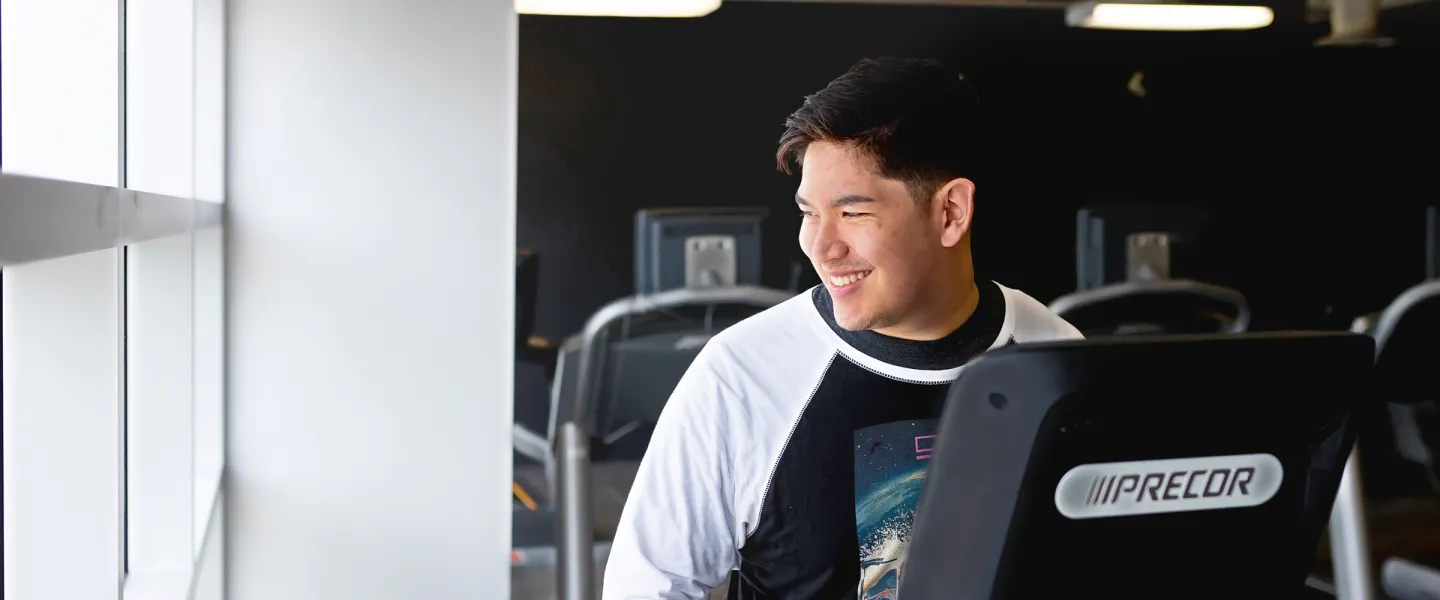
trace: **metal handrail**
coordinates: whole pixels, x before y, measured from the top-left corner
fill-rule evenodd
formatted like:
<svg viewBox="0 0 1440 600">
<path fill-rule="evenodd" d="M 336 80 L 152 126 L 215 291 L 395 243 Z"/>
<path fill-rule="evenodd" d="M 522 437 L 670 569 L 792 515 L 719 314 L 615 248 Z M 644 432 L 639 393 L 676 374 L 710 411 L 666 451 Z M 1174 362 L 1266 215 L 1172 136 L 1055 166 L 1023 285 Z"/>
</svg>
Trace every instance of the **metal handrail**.
<svg viewBox="0 0 1440 600">
<path fill-rule="evenodd" d="M 1125 297 L 1153 295 L 1176 295 L 1185 294 L 1212 299 L 1236 307 L 1236 316 L 1222 333 L 1242 333 L 1247 330 L 1251 319 L 1251 314 L 1246 300 L 1243 294 L 1231 288 L 1185 279 L 1122 282 L 1067 294 L 1053 301 L 1049 306 L 1050 310 L 1062 316 L 1077 309 Z"/>
</svg>

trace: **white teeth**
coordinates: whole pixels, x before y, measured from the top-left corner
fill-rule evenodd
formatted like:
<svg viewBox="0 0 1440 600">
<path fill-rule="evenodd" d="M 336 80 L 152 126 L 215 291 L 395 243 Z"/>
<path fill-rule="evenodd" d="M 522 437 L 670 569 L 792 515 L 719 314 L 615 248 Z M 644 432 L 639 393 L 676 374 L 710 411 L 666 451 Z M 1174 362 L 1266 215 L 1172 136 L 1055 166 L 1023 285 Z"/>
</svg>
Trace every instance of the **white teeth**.
<svg viewBox="0 0 1440 600">
<path fill-rule="evenodd" d="M 868 274 L 868 272 L 863 272 L 844 276 L 831 276 L 830 280 L 832 284 L 837 287 L 843 287 L 864 279 Z"/>
</svg>

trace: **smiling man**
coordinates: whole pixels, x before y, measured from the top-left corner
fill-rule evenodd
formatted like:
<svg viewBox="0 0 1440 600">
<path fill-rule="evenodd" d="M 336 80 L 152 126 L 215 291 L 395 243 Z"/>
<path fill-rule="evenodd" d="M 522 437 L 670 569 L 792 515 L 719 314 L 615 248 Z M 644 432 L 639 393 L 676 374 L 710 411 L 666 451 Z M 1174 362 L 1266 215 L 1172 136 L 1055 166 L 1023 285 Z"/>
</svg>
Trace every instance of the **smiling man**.
<svg viewBox="0 0 1440 600">
<path fill-rule="evenodd" d="M 911 524 L 923 486 L 937 419 L 948 387 L 967 362 L 987 350 L 1012 343 L 1081 337 L 1078 331 L 1028 295 L 975 276 L 970 247 L 977 186 L 970 180 L 979 108 L 975 94 L 960 74 L 930 60 L 880 59 L 862 61 L 806 101 L 787 121 L 777 157 L 782 170 L 798 164 L 803 175 L 795 198 L 803 217 L 798 240 L 824 284 L 719 333 L 701 352 L 667 403 L 628 499 L 604 577 L 604 599 L 702 598 L 733 572 L 731 598 L 895 598 L 903 574 Z"/>
</svg>

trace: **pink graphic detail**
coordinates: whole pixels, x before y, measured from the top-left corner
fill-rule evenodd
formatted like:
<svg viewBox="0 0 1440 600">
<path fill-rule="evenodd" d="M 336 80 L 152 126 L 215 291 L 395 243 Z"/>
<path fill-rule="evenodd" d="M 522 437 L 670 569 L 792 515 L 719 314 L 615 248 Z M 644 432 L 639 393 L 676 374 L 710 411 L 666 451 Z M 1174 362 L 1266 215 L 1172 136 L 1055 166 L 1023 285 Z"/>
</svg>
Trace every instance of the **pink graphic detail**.
<svg viewBox="0 0 1440 600">
<path fill-rule="evenodd" d="M 916 457 L 917 460 L 926 460 L 931 458 L 933 454 L 935 435 L 927 435 L 925 436 L 918 436 L 914 438 Z"/>
</svg>

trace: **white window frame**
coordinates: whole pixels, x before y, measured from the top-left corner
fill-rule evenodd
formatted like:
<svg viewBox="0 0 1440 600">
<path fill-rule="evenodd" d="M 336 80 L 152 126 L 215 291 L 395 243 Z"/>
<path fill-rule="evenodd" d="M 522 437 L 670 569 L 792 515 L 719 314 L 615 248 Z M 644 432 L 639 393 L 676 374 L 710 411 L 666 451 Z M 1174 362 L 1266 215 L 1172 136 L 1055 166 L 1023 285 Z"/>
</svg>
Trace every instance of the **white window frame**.
<svg viewBox="0 0 1440 600">
<path fill-rule="evenodd" d="M 135 600 L 214 600 L 224 596 L 224 373 L 225 0 L 8 0 L 0 17 L 3 27 L 0 171 L 0 391 L 7 426 L 4 437 L 5 599 L 63 597 Z"/>
</svg>

